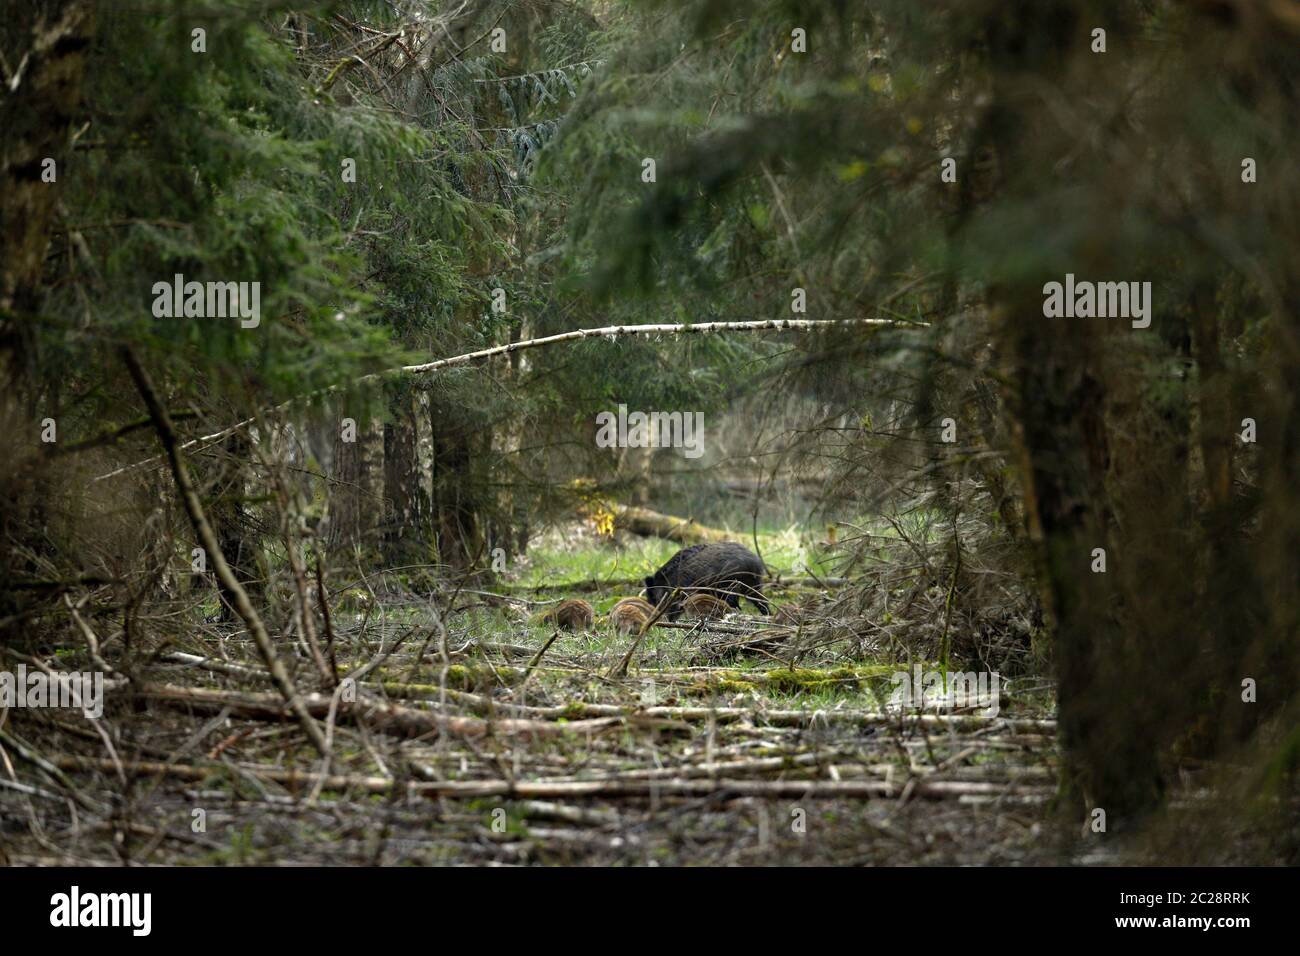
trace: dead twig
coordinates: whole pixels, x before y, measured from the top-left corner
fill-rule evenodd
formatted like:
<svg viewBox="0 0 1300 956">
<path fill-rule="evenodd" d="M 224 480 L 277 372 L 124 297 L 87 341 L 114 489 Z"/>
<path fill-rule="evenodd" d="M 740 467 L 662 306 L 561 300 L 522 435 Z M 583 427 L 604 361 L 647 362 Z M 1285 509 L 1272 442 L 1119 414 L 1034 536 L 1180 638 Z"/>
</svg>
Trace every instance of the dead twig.
<svg viewBox="0 0 1300 956">
<path fill-rule="evenodd" d="M 298 693 L 278 656 L 263 622 L 253 606 L 247 594 L 225 559 L 216 536 L 206 516 L 177 443 L 176 435 L 167 410 L 160 401 L 150 377 L 129 347 L 122 350 L 123 359 L 150 414 L 171 466 L 172 473 L 186 511 L 196 534 L 211 559 L 214 571 L 234 600 L 234 608 L 247 626 L 275 686 L 299 722 L 311 743 L 323 757 L 329 752 L 325 738 L 299 697 Z"/>
</svg>

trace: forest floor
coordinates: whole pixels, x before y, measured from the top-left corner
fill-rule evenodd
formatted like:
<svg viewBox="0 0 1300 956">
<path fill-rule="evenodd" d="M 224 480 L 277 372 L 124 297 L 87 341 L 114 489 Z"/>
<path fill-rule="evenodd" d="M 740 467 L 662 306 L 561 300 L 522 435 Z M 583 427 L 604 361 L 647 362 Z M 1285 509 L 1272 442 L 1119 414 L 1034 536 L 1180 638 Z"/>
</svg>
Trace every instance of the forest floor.
<svg viewBox="0 0 1300 956">
<path fill-rule="evenodd" d="M 248 864 L 631 863 L 643 864 L 808 863 L 1048 863 L 1039 841 L 1039 811 L 1052 790 L 1054 734 L 1041 713 L 930 720 L 880 715 L 880 667 L 792 668 L 762 655 L 711 660 L 699 650 L 710 638 L 702 628 L 652 629 L 627 677 L 611 677 L 632 639 L 602 633 L 562 634 L 530 672 L 529 664 L 551 635 L 536 628 L 485 628 L 479 615 L 477 646 L 457 647 L 447 668 L 430 647 L 418 664 L 417 632 L 362 681 L 370 691 L 425 714 L 446 694 L 447 710 L 487 722 L 521 720 L 522 726 L 491 730 L 469 723 L 463 733 L 385 734 L 359 712 L 335 719 L 330 780 L 316 779 L 321 764 L 295 723 L 281 713 L 240 711 L 245 699 L 264 701 L 271 689 L 241 635 L 227 634 L 223 659 L 161 661 L 149 670 L 151 682 L 220 692 L 220 698 L 151 700 L 144 715 L 108 706 L 122 778 L 95 733 L 60 734 L 57 776 L 90 804 L 78 809 L 40 783 L 42 795 L 4 794 L 9 861 Z M 378 635 L 364 639 L 341 625 L 339 649 L 354 645 L 359 660 L 382 653 Z M 9 728 L 35 750 L 51 728 Z M 247 673 L 220 673 L 232 663 L 249 668 Z M 310 672 L 300 665 L 297 680 L 308 688 Z"/>
<path fill-rule="evenodd" d="M 651 628 L 639 643 L 611 631 L 602 614 L 628 587 L 612 585 L 584 595 L 597 606 L 597 622 L 589 632 L 558 632 L 536 622 L 549 593 L 513 600 L 465 588 L 443 626 L 429 601 L 405 589 L 382 594 L 369 586 L 339 595 L 321 644 L 337 673 L 355 680 L 356 700 L 323 679 L 306 642 L 290 635 L 280 650 L 315 717 L 328 729 L 328 768 L 277 695 L 245 630 L 226 623 L 174 631 L 133 675 L 138 689 L 112 692 L 98 729 L 71 711 L 13 711 L 0 733 L 0 854 L 11 863 L 366 864 L 1036 864 L 1108 861 L 1085 841 L 1066 840 L 1048 817 L 1058 763 L 1050 689 L 1030 681 L 1005 685 L 996 717 L 974 711 L 906 713 L 888 707 L 895 664 L 872 658 L 840 659 L 755 614 Z M 53 651 L 64 670 L 90 668 L 85 649 L 71 646 Z"/>
</svg>

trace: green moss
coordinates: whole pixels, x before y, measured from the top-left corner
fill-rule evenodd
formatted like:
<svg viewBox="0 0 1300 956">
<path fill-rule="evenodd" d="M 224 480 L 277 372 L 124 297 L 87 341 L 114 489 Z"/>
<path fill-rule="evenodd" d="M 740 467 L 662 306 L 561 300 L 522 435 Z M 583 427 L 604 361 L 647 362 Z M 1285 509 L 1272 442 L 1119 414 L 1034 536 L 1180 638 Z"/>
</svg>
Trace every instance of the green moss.
<svg viewBox="0 0 1300 956">
<path fill-rule="evenodd" d="M 858 668 L 846 666 L 827 670 L 792 668 L 781 668 L 770 670 L 764 673 L 765 681 L 768 687 L 774 690 L 791 692 L 826 689 L 835 685 L 858 687 L 866 677 L 875 675 L 860 673 Z"/>
<path fill-rule="evenodd" d="M 697 681 L 685 690 L 685 694 L 693 696 L 709 696 L 716 693 L 747 693 L 759 691 L 759 684 L 746 680 L 719 678 Z"/>
<path fill-rule="evenodd" d="M 861 690 L 866 685 L 885 679 L 898 668 L 891 665 L 840 666 L 827 670 L 807 668 L 778 668 L 765 671 L 722 671 L 697 681 L 688 687 L 685 692 L 696 697 L 714 693 L 748 693 L 761 690 L 781 694 L 835 693 Z"/>
<path fill-rule="evenodd" d="M 563 709 L 563 713 L 566 718 L 573 719 L 582 719 L 585 715 L 585 706 L 582 702 L 570 701 Z"/>
<path fill-rule="evenodd" d="M 484 687 L 513 685 L 523 678 L 523 669 L 500 665 L 493 667 L 475 664 L 454 664 L 447 669 L 446 686 L 454 690 L 471 691 Z M 440 693 L 441 667 L 436 665 L 426 670 L 424 682 L 416 683 L 384 680 L 385 674 L 382 668 L 375 676 L 386 690 L 393 696 L 423 699 L 436 699 Z M 339 672 L 344 675 L 352 668 L 348 665 L 339 664 Z"/>
</svg>

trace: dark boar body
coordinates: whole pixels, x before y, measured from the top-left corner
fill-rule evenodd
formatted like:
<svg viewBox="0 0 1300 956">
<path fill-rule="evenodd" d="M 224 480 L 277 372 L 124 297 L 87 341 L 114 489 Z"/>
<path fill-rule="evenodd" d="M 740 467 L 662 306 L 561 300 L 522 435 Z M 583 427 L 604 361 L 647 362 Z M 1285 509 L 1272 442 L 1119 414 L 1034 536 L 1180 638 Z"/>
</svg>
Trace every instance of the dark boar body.
<svg viewBox="0 0 1300 956">
<path fill-rule="evenodd" d="M 695 545 L 681 550 L 652 576 L 646 579 L 646 599 L 656 606 L 678 590 L 666 614 L 669 620 L 676 620 L 682 610 L 682 603 L 690 594 L 702 593 L 711 594 L 737 609 L 740 597 L 745 597 L 757 606 L 764 615 L 771 611 L 760 589 L 765 568 L 758 556 L 741 545 L 728 542 Z"/>
</svg>

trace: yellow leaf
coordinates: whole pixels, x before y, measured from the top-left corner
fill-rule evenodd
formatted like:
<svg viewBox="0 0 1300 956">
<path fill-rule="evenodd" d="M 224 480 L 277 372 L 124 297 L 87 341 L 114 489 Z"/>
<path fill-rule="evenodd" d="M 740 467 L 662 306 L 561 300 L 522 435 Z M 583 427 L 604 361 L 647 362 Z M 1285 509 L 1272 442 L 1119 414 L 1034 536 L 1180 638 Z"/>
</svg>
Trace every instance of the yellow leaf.
<svg viewBox="0 0 1300 956">
<path fill-rule="evenodd" d="M 840 167 L 838 171 L 838 176 L 841 181 L 848 182 L 861 178 L 869 170 L 869 165 L 863 160 L 857 160 L 849 164 Z"/>
</svg>

